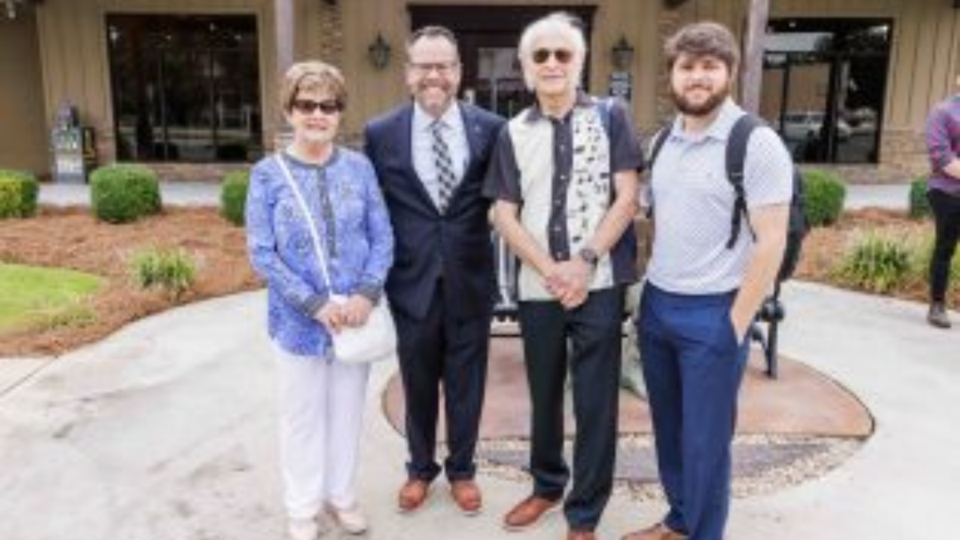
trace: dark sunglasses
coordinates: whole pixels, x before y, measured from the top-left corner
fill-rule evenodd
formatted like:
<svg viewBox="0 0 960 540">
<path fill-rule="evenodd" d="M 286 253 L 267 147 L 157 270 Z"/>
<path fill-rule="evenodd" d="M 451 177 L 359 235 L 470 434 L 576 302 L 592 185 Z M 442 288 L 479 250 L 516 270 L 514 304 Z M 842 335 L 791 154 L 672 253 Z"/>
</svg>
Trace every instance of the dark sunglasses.
<svg viewBox="0 0 960 540">
<path fill-rule="evenodd" d="M 533 52 L 532 57 L 533 61 L 537 64 L 542 64 L 548 61 L 551 55 L 556 59 L 558 63 L 565 64 L 569 63 L 573 57 L 573 52 L 567 49 L 557 49 L 553 50 L 544 48 L 542 49 L 538 49 Z"/>
<path fill-rule="evenodd" d="M 338 100 L 332 99 L 322 101 L 318 101 L 306 99 L 295 99 L 292 103 L 292 108 L 303 114 L 307 115 L 312 114 L 318 109 L 326 115 L 331 115 L 344 111 L 344 104 Z"/>
</svg>

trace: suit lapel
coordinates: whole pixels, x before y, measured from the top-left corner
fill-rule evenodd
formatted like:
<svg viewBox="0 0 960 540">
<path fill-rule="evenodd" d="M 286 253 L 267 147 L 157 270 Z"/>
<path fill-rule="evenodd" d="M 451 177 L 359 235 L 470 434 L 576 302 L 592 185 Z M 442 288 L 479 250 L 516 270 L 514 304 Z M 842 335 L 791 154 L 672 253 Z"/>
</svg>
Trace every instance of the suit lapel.
<svg viewBox="0 0 960 540">
<path fill-rule="evenodd" d="M 483 142 L 483 129 L 473 111 L 465 103 L 460 103 L 460 107 L 468 149 L 468 161 L 464 169 L 464 174 L 461 180 L 461 184 L 473 175 L 474 169 L 478 163 L 478 158 Z"/>
</svg>

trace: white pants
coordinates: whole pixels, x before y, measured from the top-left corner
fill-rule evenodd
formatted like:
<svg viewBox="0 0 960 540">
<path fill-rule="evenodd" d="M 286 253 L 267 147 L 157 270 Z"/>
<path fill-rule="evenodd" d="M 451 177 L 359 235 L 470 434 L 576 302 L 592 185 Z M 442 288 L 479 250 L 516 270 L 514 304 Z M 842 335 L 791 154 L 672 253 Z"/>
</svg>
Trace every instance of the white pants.
<svg viewBox="0 0 960 540">
<path fill-rule="evenodd" d="M 279 375 L 279 387 L 280 461 L 284 483 L 284 499 L 289 518 L 311 518 L 317 514 L 325 502 L 343 510 L 355 504 L 355 482 L 366 387 L 370 368 L 367 364 L 354 365 L 327 361 L 321 358 L 306 358 L 279 351 L 278 371 Z"/>
</svg>

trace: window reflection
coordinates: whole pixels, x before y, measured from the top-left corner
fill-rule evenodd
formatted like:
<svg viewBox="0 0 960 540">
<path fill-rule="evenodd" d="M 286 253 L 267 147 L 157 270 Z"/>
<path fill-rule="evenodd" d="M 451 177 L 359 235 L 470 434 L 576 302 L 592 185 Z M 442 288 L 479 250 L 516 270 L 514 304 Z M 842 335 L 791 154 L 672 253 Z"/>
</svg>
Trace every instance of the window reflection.
<svg viewBox="0 0 960 540">
<path fill-rule="evenodd" d="M 256 22 L 253 16 L 191 16 L 109 15 L 107 26 L 118 158 L 127 160 L 205 162 L 253 160 L 262 154 Z"/>
<path fill-rule="evenodd" d="M 854 19 L 808 19 L 804 20 L 773 20 L 769 26 L 765 45 L 763 94 L 760 112 L 780 133 L 798 162 L 876 163 L 878 159 L 880 117 L 885 97 L 887 67 L 889 56 L 891 23 L 887 21 Z"/>
</svg>

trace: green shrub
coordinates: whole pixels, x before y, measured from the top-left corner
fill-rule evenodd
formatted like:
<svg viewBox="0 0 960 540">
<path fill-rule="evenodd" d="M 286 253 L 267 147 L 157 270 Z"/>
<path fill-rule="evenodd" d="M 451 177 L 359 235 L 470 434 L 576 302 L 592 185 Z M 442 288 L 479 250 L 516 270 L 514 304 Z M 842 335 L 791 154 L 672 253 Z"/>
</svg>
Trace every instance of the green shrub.
<svg viewBox="0 0 960 540">
<path fill-rule="evenodd" d="M 19 211 L 22 188 L 20 183 L 14 180 L 4 178 L 0 178 L 0 219 L 14 217 L 19 217 Z"/>
<path fill-rule="evenodd" d="M 910 183 L 908 207 L 910 217 L 918 219 L 927 217 L 931 215 L 931 210 L 927 196 L 927 181 L 926 177 L 919 177 Z"/>
<path fill-rule="evenodd" d="M 838 176 L 827 171 L 819 170 L 810 170 L 803 173 L 806 204 L 805 203 L 807 217 L 811 226 L 824 226 L 833 224 L 838 220 L 842 211 L 846 192 L 846 187 Z"/>
<path fill-rule="evenodd" d="M 196 264 L 192 256 L 182 249 L 150 249 L 136 252 L 131 260 L 131 271 L 136 282 L 142 289 L 159 288 L 163 290 L 173 299 L 179 299 L 192 285 L 195 279 L 196 269 Z"/>
<path fill-rule="evenodd" d="M 904 286 L 910 277 L 915 257 L 915 245 L 903 239 L 877 231 L 870 231 L 854 239 L 851 247 L 846 250 L 841 260 L 837 277 L 847 285 L 877 293 L 886 293 Z"/>
<path fill-rule="evenodd" d="M 34 174 L 28 172 L 0 169 L 0 184 L 7 186 L 0 189 L 0 218 L 9 217 L 30 217 L 36 214 L 39 191 L 39 183 Z"/>
<path fill-rule="evenodd" d="M 245 225 L 245 205 L 249 182 L 249 172 L 239 171 L 227 173 L 223 181 L 220 195 L 221 207 L 221 214 L 229 221 L 239 226 Z"/>
<path fill-rule="evenodd" d="M 90 182 L 91 202 L 94 213 L 98 219 L 112 223 L 124 223 L 133 221 L 143 216 L 155 214 L 162 210 L 162 205 L 157 175 L 152 170 L 141 165 L 112 165 L 99 168 L 92 173 Z"/>
</svg>

